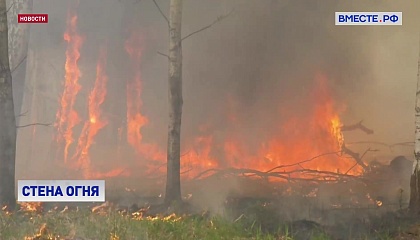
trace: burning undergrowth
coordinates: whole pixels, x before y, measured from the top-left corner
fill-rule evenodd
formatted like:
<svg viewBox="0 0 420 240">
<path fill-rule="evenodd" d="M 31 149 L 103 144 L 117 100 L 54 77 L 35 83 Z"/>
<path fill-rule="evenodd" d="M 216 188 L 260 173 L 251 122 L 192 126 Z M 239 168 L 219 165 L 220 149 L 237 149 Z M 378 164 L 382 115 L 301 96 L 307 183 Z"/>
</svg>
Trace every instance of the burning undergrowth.
<svg viewBox="0 0 420 240">
<path fill-rule="evenodd" d="M 355 217 L 351 218 L 343 218 L 332 226 L 321 224 L 308 220 L 302 220 L 294 221 L 286 220 L 284 214 L 278 214 L 276 203 L 264 198 L 257 199 L 230 200 L 236 201 L 235 205 L 242 208 L 240 214 L 236 216 L 233 207 L 228 218 L 212 217 L 206 212 L 185 214 L 149 215 L 149 209 L 140 209 L 136 207 L 119 207 L 109 202 L 94 206 L 72 206 L 32 203 L 20 204 L 20 211 L 9 211 L 5 206 L 0 213 L 0 237 L 6 239 L 50 240 L 103 239 L 137 239 L 141 238 L 156 239 L 193 239 L 197 238 L 204 239 L 253 239 L 257 238 L 262 239 L 340 239 L 349 237 L 375 239 L 382 237 L 388 237 L 401 235 L 402 229 L 406 229 L 413 220 L 401 212 L 378 218 L 373 212 L 366 213 L 366 209 L 361 209 L 355 214 L 370 214 L 369 220 Z"/>
<path fill-rule="evenodd" d="M 332 86 L 335 81 L 326 71 L 316 70 L 309 76 L 310 81 L 295 77 L 306 86 L 298 95 L 278 102 L 273 101 L 261 111 L 245 112 L 240 98 L 234 94 L 220 94 L 225 104 L 219 107 L 220 111 L 201 122 L 193 134 L 189 134 L 182 141 L 181 174 L 185 187 L 185 195 L 197 203 L 197 195 L 207 196 L 198 199 L 205 203 L 211 202 L 214 211 L 223 206 L 226 199 L 236 194 L 242 196 L 257 195 L 254 190 L 260 188 L 261 195 L 275 198 L 280 196 L 316 198 L 322 203 L 331 207 L 370 204 L 380 206 L 384 199 L 377 198 L 382 194 L 369 188 L 372 182 L 367 177 L 373 170 L 364 157 L 375 149 L 369 149 L 362 155 L 351 150 L 346 144 L 344 132 L 352 130 L 361 130 L 369 135 L 374 132 L 361 123 L 346 126 L 341 118 L 347 108 Z M 148 115 L 150 103 L 144 100 L 146 82 L 143 65 L 147 62 L 145 51 L 151 46 L 144 30 L 130 29 L 122 45 L 127 72 L 121 79 L 110 78 L 109 62 L 111 57 L 108 53 L 109 44 L 105 41 L 97 46 L 96 69 L 85 68 L 85 72 L 95 73 L 95 79 L 87 79 L 81 72 L 80 59 L 84 58 L 83 45 L 88 39 L 78 29 L 77 6 L 72 6 L 69 11 L 64 39 L 67 44 L 64 83 L 56 116 L 54 159 L 69 175 L 90 179 L 106 178 L 111 188 L 138 189 L 135 195 L 130 190 L 131 197 L 125 197 L 136 202 L 140 196 L 160 196 L 165 173 L 166 154 L 164 144 L 151 140 L 145 132 L 156 127 L 154 118 Z M 124 113 L 121 122 L 108 109 L 111 103 L 122 99 L 125 104 L 120 106 Z M 142 182 L 138 185 L 112 184 L 125 178 Z M 124 93 L 117 92 L 109 86 L 116 81 L 125 86 Z M 331 198 L 339 192 L 347 202 Z M 108 142 L 117 143 L 110 146 Z M 113 153 L 108 155 L 99 152 Z"/>
<path fill-rule="evenodd" d="M 188 239 L 201 238 L 199 239 L 227 238 L 232 239 L 240 237 L 242 239 L 252 239 L 252 237 L 258 236 L 262 239 L 272 239 L 275 235 L 259 232 L 257 228 L 249 228 L 238 222 L 235 223 L 218 218 L 211 218 L 205 214 L 185 215 L 149 216 L 143 215 L 143 210 L 124 209 L 118 208 L 111 204 L 107 203 L 92 207 L 83 207 L 53 206 L 47 207 L 42 210 L 40 206 L 35 204 L 28 209 L 28 205 L 22 206 L 20 211 L 12 213 L 8 212 L 4 209 L 0 213 L 0 237 L 3 239 L 54 240 L 99 239 L 109 239 L 113 240 L 124 239 L 184 239 Z M 35 207 L 39 209 L 38 211 L 32 211 Z M 174 229 L 183 229 L 178 231 Z"/>
<path fill-rule="evenodd" d="M 366 223 L 369 215 L 380 215 L 389 210 L 400 210 L 406 206 L 408 190 L 408 177 L 411 171 L 400 171 L 382 163 L 387 159 L 377 159 L 379 163 L 372 162 L 371 154 L 379 149 L 368 148 L 364 153 L 354 149 L 346 132 L 356 130 L 372 135 L 374 131 L 360 122 L 352 125 L 353 117 L 345 118 L 348 101 L 344 95 L 354 97 L 357 89 L 365 93 L 370 75 L 371 50 L 366 48 L 369 37 L 363 30 L 350 33 L 342 29 L 336 34 L 325 21 L 330 16 L 323 11 L 339 6 L 334 2 L 314 4 L 269 2 L 256 4 L 243 2 L 232 17 L 211 30 L 211 34 L 197 35 L 198 40 L 185 48 L 185 99 L 181 159 L 183 199 L 197 211 L 207 210 L 213 215 L 229 215 L 232 221 L 244 221 L 250 224 L 256 219 L 273 229 L 280 222 L 291 222 L 301 219 L 308 219 L 324 224 L 338 222 L 343 225 L 351 219 Z M 85 29 L 79 5 L 70 5 L 65 33 L 59 36 L 66 46 L 60 50 L 66 61 L 57 61 L 57 67 L 64 70 L 63 86 L 56 95 L 60 95 L 57 107 L 51 107 L 56 115 L 51 163 L 56 163 L 51 174 L 64 178 L 107 179 L 107 200 L 126 207 L 125 211 L 116 211 L 106 204 L 82 216 L 108 216 L 114 214 L 133 220 L 146 219 L 147 210 L 129 209 L 132 204 L 147 207 L 162 202 L 165 176 L 166 150 L 166 116 L 166 93 L 166 70 L 154 65 L 165 65 L 165 61 L 155 60 L 154 56 L 161 46 L 153 33 L 159 32 L 152 21 L 134 21 L 134 16 L 121 20 L 136 22 L 123 35 L 118 28 L 118 41 L 109 37 L 100 38 Z M 22 204 L 20 212 L 33 217 L 48 212 L 41 203 Z M 57 208 L 50 211 L 59 214 L 78 212 L 66 208 Z M 38 134 L 34 128 L 31 145 L 35 150 Z M 49 222 L 39 234 L 47 234 L 52 226 Z M 357 44 L 350 41 L 355 34 L 361 37 Z M 44 168 L 39 178 L 50 178 Z M 41 156 L 31 156 L 31 160 L 37 164 Z M 243 19 L 255 19 L 249 24 L 243 24 Z M 353 108 L 371 109 L 362 104 Z M 144 13 L 130 4 L 133 12 L 138 11 Z M 358 96 L 362 102 L 369 97 Z"/>
<path fill-rule="evenodd" d="M 243 118 L 239 117 L 234 98 L 227 96 L 226 115 L 221 117 L 227 119 L 228 125 L 222 133 L 217 130 L 217 124 L 211 119 L 199 127 L 197 136 L 184 141 L 183 154 L 181 158 L 181 171 L 184 179 L 195 179 L 207 176 L 213 171 L 230 171 L 238 174 L 259 176 L 263 174 L 285 180 L 304 178 L 314 180 L 322 179 L 327 180 L 336 179 L 341 176 L 351 176 L 360 175 L 366 166 L 343 154 L 344 139 L 342 131 L 343 124 L 339 118 L 345 108 L 333 99 L 327 74 L 315 74 L 312 86 L 305 96 L 289 106 L 299 106 L 299 109 L 275 104 L 270 116 L 275 124 L 260 132 L 257 123 L 248 129 Z M 106 93 L 112 90 L 107 88 L 108 77 L 106 68 L 107 56 L 105 47 L 99 50 L 95 81 L 86 100 L 87 112 L 75 107 L 76 99 L 83 99 L 77 94 L 88 87 L 80 84 L 81 75 L 79 61 L 83 38 L 77 30 L 78 19 L 76 13 L 70 13 L 68 20 L 68 26 L 64 38 L 68 44 L 65 69 L 66 73 L 64 88 L 57 116 L 56 132 L 57 150 L 56 159 L 70 169 L 81 170 L 84 178 L 112 177 L 121 174 L 131 174 L 126 169 L 134 167 L 138 168 L 137 175 L 148 175 L 165 174 L 161 166 L 165 164 L 166 155 L 162 145 L 148 142 L 143 135 L 144 129 L 152 126 L 151 121 L 143 112 L 148 103 L 143 104 L 142 95 L 144 90 L 141 67 L 143 60 L 142 56 L 145 46 L 141 32 L 134 30 L 125 43 L 126 58 L 131 64 L 131 78 L 126 80 L 126 119 L 124 127 L 118 126 L 119 135 L 125 135 L 125 143 L 131 146 L 136 155 L 133 159 L 119 162 L 115 169 L 100 173 L 95 169 L 93 157 L 95 139 L 100 132 L 109 128 L 115 128 L 115 124 L 110 124 L 103 103 L 114 100 L 109 98 L 116 95 Z"/>
</svg>

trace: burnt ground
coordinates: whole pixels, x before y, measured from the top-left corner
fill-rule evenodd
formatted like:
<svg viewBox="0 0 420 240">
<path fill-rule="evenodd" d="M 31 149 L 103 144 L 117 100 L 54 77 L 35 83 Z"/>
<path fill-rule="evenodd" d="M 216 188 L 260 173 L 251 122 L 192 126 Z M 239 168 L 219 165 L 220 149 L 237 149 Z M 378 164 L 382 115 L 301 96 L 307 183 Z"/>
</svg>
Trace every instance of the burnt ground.
<svg viewBox="0 0 420 240">
<path fill-rule="evenodd" d="M 406 209 L 391 211 L 378 208 L 374 210 L 366 211 L 366 209 L 357 207 L 349 208 L 336 209 L 336 211 L 317 209 L 314 207 L 313 219 L 301 219 L 291 220 L 289 213 L 285 207 L 284 199 L 279 199 L 244 197 L 228 197 L 225 202 L 224 207 L 225 211 L 223 216 L 233 222 L 242 224 L 244 228 L 258 228 L 263 232 L 281 236 L 287 235 L 296 240 L 325 239 L 345 240 L 348 239 L 420 239 L 420 218 L 417 216 L 412 216 Z M 158 203 L 150 205 L 147 211 L 137 204 L 129 206 L 124 206 L 113 203 L 101 204 L 103 206 L 98 208 L 106 211 L 112 209 L 130 213 L 142 211 L 145 216 L 150 216 L 162 215 L 172 213 L 165 209 Z M 184 204 L 180 214 L 184 214 L 195 215 L 206 218 L 214 217 L 212 212 L 207 210 L 198 209 L 187 200 Z M 87 207 L 92 208 L 100 204 L 44 204 L 40 211 L 47 211 L 53 208 L 64 209 L 66 205 L 69 210 Z M 328 220 L 335 215 L 335 222 Z M 296 201 L 296 197 L 292 200 Z"/>
<path fill-rule="evenodd" d="M 411 215 L 407 210 L 409 181 L 404 177 L 387 168 L 379 167 L 359 178 L 334 182 L 288 182 L 240 176 L 218 177 L 185 181 L 182 186 L 184 199 L 184 203 L 180 209 L 182 214 L 191 214 L 203 216 L 222 216 L 234 222 L 239 222 L 246 227 L 258 227 L 262 231 L 274 234 L 280 233 L 292 235 L 296 239 L 308 240 L 312 237 L 322 235 L 329 238 L 325 239 L 420 239 L 420 218 Z M 141 211 L 146 215 L 170 214 L 172 210 L 162 205 L 163 199 L 164 179 L 138 179 L 130 178 L 107 179 L 107 189 L 106 198 L 111 204 L 104 205 L 104 208 L 114 208 L 129 212 Z M 87 204 L 60 204 L 59 209 L 66 205 L 70 208 L 100 206 L 100 202 Z M 44 204 L 45 210 L 58 206 L 55 204 Z"/>
<path fill-rule="evenodd" d="M 334 183 L 290 183 L 270 181 L 245 177 L 197 180 L 183 184 L 183 193 L 185 203 L 182 207 L 182 213 L 203 215 L 203 211 L 210 216 L 220 215 L 249 227 L 258 226 L 262 231 L 270 233 L 288 233 L 298 240 L 314 239 L 310 237 L 322 235 L 332 239 L 420 239 L 420 219 L 415 216 L 411 216 L 407 210 L 409 191 L 402 188 L 387 175 L 389 182 L 377 180 L 373 181 L 359 180 Z M 160 191 L 163 187 L 149 188 L 151 183 L 141 182 L 148 190 L 143 190 L 138 181 L 133 185 L 119 181 L 129 187 L 108 191 L 108 200 L 129 211 L 137 211 L 141 208 L 151 206 L 144 214 L 170 214 L 169 210 L 161 205 L 163 199 Z"/>
<path fill-rule="evenodd" d="M 322 235 L 327 236 L 331 239 L 420 239 L 420 218 L 410 215 L 406 209 L 392 211 L 382 210 L 380 214 L 378 209 L 367 214 L 367 209 L 363 208 L 349 208 L 335 209 L 341 214 L 335 215 L 335 221 L 326 221 L 321 217 L 330 218 L 334 211 L 317 209 L 313 211 L 319 211 L 319 219 L 303 219 L 291 221 L 287 217 L 286 211 L 278 206 L 282 206 L 281 202 L 268 199 L 241 198 L 233 200 L 228 206 L 233 216 L 246 219 L 250 222 L 258 222 L 262 230 L 267 232 L 274 233 L 279 230 L 279 226 L 283 226 L 280 231 L 287 231 L 296 239 L 312 239 L 311 237 Z"/>
</svg>

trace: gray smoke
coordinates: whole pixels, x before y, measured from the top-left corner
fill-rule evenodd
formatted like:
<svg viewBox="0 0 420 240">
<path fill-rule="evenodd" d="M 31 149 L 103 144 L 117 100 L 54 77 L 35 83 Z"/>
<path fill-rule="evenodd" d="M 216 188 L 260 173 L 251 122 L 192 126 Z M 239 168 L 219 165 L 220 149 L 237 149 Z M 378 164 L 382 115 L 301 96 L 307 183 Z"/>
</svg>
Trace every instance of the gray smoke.
<svg viewBox="0 0 420 240">
<path fill-rule="evenodd" d="M 211 124 L 210 133 L 236 132 L 251 145 L 257 144 L 270 134 L 274 126 L 280 125 L 284 120 L 277 109 L 286 108 L 298 114 L 308 107 L 300 105 L 313 88 L 313 78 L 319 71 L 327 76 L 333 89 L 334 98 L 348 107 L 343 122 L 350 124 L 363 119 L 364 123 L 376 131 L 371 137 L 360 133 L 346 133 L 346 141 L 378 141 L 390 143 L 413 141 L 413 111 L 416 81 L 419 23 L 416 17 L 419 12 L 419 2 L 407 0 L 386 4 L 381 1 L 316 1 L 266 0 L 262 1 L 242 0 L 184 1 L 183 32 L 184 36 L 211 23 L 219 16 L 234 10 L 232 14 L 212 27 L 183 41 L 184 79 L 183 142 L 184 146 L 199 134 L 199 128 L 204 124 Z M 114 123 L 124 122 L 124 99 L 125 81 L 132 79 L 132 72 L 128 58 L 124 51 L 124 43 L 132 30 L 141 31 L 143 38 L 142 45 L 144 49 L 141 66 L 143 85 L 143 112 L 151 121 L 143 130 L 145 142 L 157 143 L 162 149 L 166 149 L 167 91 L 167 59 L 156 52 L 167 52 L 168 30 L 165 21 L 151 1 L 120 0 L 82 1 L 78 8 L 79 22 L 79 31 L 85 38 L 81 53 L 80 66 L 83 74 L 81 82 L 84 87 L 77 104 L 81 112 L 86 112 L 86 97 L 94 81 L 99 47 L 108 44 L 108 56 L 109 94 L 104 106 L 107 114 L 118 116 Z M 50 96 L 39 105 L 43 112 L 33 119 L 28 118 L 21 121 L 50 122 L 54 120 L 64 74 L 65 44 L 63 34 L 65 30 L 67 10 L 75 1 L 61 1 L 39 0 L 34 3 L 34 12 L 49 13 L 49 25 L 33 25 L 31 31 L 30 48 L 39 54 L 38 72 L 30 81 L 38 81 Z M 403 26 L 334 26 L 334 11 L 403 11 Z M 44 161 L 49 152 L 52 131 L 39 129 L 46 136 L 36 135 L 43 140 L 38 142 L 39 155 L 30 155 L 32 161 Z M 228 99 L 233 99 L 236 113 L 240 123 L 232 131 L 232 125 L 227 119 Z M 397 153 L 385 148 L 369 157 L 387 161 Z M 158 1 L 166 16 L 169 8 L 167 1 Z M 397 148 L 398 154 L 411 154 L 412 148 Z M 31 130 L 20 130 L 20 139 L 30 136 Z M 111 139 L 115 132 L 102 130 L 100 134 Z M 21 153 L 19 163 L 28 162 L 29 155 Z M 18 151 L 25 152 L 28 147 L 26 142 L 20 144 Z M 355 146 L 356 150 L 363 151 L 367 146 Z M 115 160 L 101 159 L 94 162 Z"/>
</svg>

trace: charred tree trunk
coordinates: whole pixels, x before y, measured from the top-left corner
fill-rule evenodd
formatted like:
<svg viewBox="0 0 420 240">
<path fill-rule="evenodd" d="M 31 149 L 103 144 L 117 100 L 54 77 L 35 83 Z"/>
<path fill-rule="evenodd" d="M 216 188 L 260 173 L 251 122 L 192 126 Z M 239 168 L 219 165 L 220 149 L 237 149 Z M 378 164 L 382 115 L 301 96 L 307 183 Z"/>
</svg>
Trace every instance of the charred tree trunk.
<svg viewBox="0 0 420 240">
<path fill-rule="evenodd" d="M 415 159 L 411 178 L 410 187 L 410 198 L 409 207 L 411 211 L 416 214 L 420 214 L 420 155 L 420 48 L 419 51 L 418 67 L 417 80 L 416 100 L 415 113 L 415 147 L 414 151 Z"/>
<path fill-rule="evenodd" d="M 169 105 L 168 140 L 167 151 L 167 177 L 166 186 L 165 203 L 168 204 L 175 202 L 181 202 L 180 165 L 180 144 L 181 124 L 183 100 L 182 95 L 182 56 L 181 33 L 182 9 L 182 0 L 171 0 L 170 3 L 169 30 L 170 39 L 169 40 L 169 89 L 168 95 Z"/>
<path fill-rule="evenodd" d="M 15 199 L 15 165 L 16 143 L 16 123 L 14 110 L 12 86 L 12 78 L 9 65 L 8 44 L 8 34 L 6 0 L 0 0 L 0 204 L 6 204 L 10 206 L 14 206 L 16 202 Z"/>
</svg>

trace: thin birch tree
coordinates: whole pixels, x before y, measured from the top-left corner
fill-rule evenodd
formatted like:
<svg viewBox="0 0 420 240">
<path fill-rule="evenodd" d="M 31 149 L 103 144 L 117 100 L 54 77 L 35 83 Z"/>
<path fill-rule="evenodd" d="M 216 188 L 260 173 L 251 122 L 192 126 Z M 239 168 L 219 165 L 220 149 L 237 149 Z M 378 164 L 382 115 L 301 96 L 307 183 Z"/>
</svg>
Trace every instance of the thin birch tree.
<svg viewBox="0 0 420 240">
<path fill-rule="evenodd" d="M 419 213 L 420 207 L 420 41 L 419 43 L 419 53 L 418 62 L 417 85 L 416 95 L 415 116 L 415 138 L 414 153 L 415 159 L 411 178 L 410 187 L 410 198 L 409 207 L 412 213 Z"/>
<path fill-rule="evenodd" d="M 181 126 L 183 100 L 182 93 L 182 39 L 181 35 L 182 9 L 182 0 L 171 0 L 170 3 L 169 26 L 169 53 L 168 60 L 169 66 L 168 70 L 169 74 L 168 79 L 169 92 L 168 90 L 169 110 L 168 135 L 167 146 L 167 175 L 165 199 L 165 204 L 170 204 L 174 202 L 181 202 L 180 164 Z"/>
<path fill-rule="evenodd" d="M 14 109 L 12 85 L 12 77 L 9 64 L 8 43 L 8 28 L 7 15 L 6 0 L 0 0 L 0 204 L 6 204 L 12 208 L 16 203 L 15 192 L 15 166 L 16 144 L 16 122 Z"/>
<path fill-rule="evenodd" d="M 211 23 L 183 37 L 181 29 L 182 23 L 182 14 L 183 0 L 170 0 L 170 14 L 168 19 L 163 12 L 156 1 L 157 0 L 152 0 L 156 6 L 160 13 L 167 23 L 169 28 L 169 55 L 159 52 L 157 53 L 167 58 L 169 64 L 168 73 L 169 71 L 168 82 L 169 89 L 168 93 L 169 107 L 168 137 L 167 148 L 167 175 L 165 197 L 165 204 L 167 205 L 175 202 L 182 203 L 181 192 L 180 169 L 181 127 L 183 101 L 182 92 L 182 42 L 194 35 L 202 32 L 208 29 L 231 14 L 233 10 L 228 13 L 229 14 L 219 16 L 218 18 Z"/>
<path fill-rule="evenodd" d="M 20 24 L 17 22 L 18 14 L 25 14 L 32 13 L 33 5 L 33 0 L 5 0 L 8 5 L 8 34 L 9 44 L 8 42 L 9 50 L 9 63 L 11 71 L 13 75 L 13 80 L 15 97 L 14 98 L 16 115 L 21 112 L 25 85 L 26 75 L 26 62 L 28 50 L 29 37 L 30 33 L 30 24 Z"/>
</svg>

